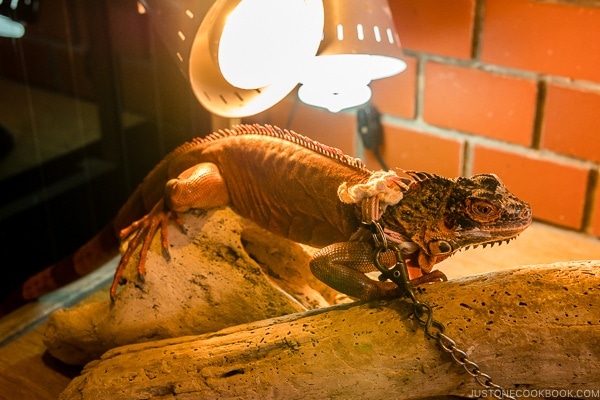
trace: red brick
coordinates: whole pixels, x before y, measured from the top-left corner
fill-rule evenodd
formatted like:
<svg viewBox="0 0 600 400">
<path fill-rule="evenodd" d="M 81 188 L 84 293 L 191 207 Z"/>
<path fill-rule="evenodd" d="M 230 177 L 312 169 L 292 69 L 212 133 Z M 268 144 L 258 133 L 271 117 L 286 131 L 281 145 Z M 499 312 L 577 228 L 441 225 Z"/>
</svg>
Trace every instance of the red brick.
<svg viewBox="0 0 600 400">
<path fill-rule="evenodd" d="M 481 146 L 476 146 L 474 152 L 473 173 L 495 173 L 502 179 L 511 192 L 531 205 L 534 218 L 543 220 L 576 229 L 581 229 L 589 170 L 575 166 L 559 163 L 552 160 L 533 156 L 527 156 Z"/>
<path fill-rule="evenodd" d="M 391 77 L 376 80 L 371 83 L 372 93 L 372 102 L 381 113 L 393 115 L 413 119 L 415 115 L 416 84 L 417 78 L 417 62 L 415 58 L 406 56 L 404 59 L 407 64 L 406 70 L 399 74 Z"/>
<path fill-rule="evenodd" d="M 487 0 L 485 7 L 485 19 L 483 27 L 481 58 L 484 62 L 574 78 L 596 81 L 600 81 L 600 9 L 596 8 L 527 0 Z"/>
<path fill-rule="evenodd" d="M 600 93 L 580 90 L 564 86 L 554 85 L 548 85 L 542 133 L 542 147 L 564 154 L 598 162 L 600 162 L 600 138 L 597 133 L 600 121 Z"/>
<path fill-rule="evenodd" d="M 455 0 L 451 1 L 429 0 L 390 0 L 389 3 L 403 48 L 413 50 L 464 59 L 470 58 L 471 53 L 475 0 Z"/>
<path fill-rule="evenodd" d="M 445 138 L 406 128 L 384 124 L 384 143 L 381 149 L 381 155 L 390 168 L 400 168 L 410 170 L 420 170 L 439 174 L 444 176 L 453 177 L 460 175 L 463 156 L 463 141 L 452 138 Z M 366 151 L 366 164 L 373 169 L 380 169 L 380 166 L 371 152 Z"/>
<path fill-rule="evenodd" d="M 531 142 L 536 105 L 537 87 L 535 81 L 490 73 L 485 71 L 435 63 L 427 63 L 425 67 L 424 112 L 423 118 L 426 122 L 439 126 L 529 146 Z"/>
<path fill-rule="evenodd" d="M 600 237 L 600 185 L 597 185 L 595 193 L 594 202 L 594 208 L 592 212 L 592 217 L 590 229 L 590 233 L 599 237 Z"/>
</svg>

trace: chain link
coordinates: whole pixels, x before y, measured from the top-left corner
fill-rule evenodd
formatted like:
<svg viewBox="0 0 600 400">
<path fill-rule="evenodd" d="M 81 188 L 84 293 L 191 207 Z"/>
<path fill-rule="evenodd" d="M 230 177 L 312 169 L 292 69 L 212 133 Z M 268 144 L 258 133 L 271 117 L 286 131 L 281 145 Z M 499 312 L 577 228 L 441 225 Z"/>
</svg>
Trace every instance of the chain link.
<svg viewBox="0 0 600 400">
<path fill-rule="evenodd" d="M 432 306 L 417 300 L 417 290 L 410 281 L 406 265 L 400 246 L 392 242 L 387 241 L 382 226 L 376 221 L 372 221 L 371 226 L 376 247 L 374 254 L 374 263 L 382 274 L 380 280 L 390 280 L 405 290 L 405 295 L 412 301 L 414 315 L 416 319 L 423 328 L 426 336 L 436 341 L 440 348 L 445 352 L 450 354 L 453 360 L 465 370 L 481 386 L 489 390 L 493 397 L 500 400 L 517 400 L 512 396 L 508 395 L 503 387 L 493 382 L 491 376 L 482 372 L 479 366 L 469 358 L 467 353 L 458 347 L 455 341 L 445 334 L 445 328 L 444 324 L 434 319 Z M 380 257 L 381 253 L 388 250 L 393 250 L 396 255 L 397 262 L 392 268 L 388 268 L 381 264 Z"/>
</svg>

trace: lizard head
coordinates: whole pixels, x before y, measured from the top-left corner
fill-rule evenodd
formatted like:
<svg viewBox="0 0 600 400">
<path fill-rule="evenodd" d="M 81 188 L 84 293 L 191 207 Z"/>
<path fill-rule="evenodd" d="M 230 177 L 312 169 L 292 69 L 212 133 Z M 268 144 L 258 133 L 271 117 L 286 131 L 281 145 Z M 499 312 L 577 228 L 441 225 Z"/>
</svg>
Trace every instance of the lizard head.
<svg viewBox="0 0 600 400">
<path fill-rule="evenodd" d="M 495 174 L 479 174 L 469 178 L 461 177 L 451 179 L 428 173 L 405 171 L 412 179 L 400 203 L 384 214 L 384 223 L 387 228 L 397 232 L 418 246 L 418 252 L 409 256 L 408 265 L 420 268 L 422 272 L 429 273 L 435 264 L 447 258 L 461 249 L 505 242 L 515 238 L 532 223 L 532 216 L 529 204 L 520 200 L 510 192 Z"/>
</svg>

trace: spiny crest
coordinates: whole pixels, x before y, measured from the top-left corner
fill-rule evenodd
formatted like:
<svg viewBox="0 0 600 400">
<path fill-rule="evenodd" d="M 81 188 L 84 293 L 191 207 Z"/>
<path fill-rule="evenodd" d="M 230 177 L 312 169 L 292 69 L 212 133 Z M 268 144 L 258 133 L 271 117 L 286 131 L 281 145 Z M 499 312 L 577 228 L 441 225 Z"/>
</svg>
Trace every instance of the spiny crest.
<svg viewBox="0 0 600 400">
<path fill-rule="evenodd" d="M 360 159 L 344 154 L 340 149 L 322 144 L 312 139 L 292 131 L 269 125 L 250 124 L 237 125 L 229 129 L 220 130 L 212 133 L 203 138 L 196 138 L 187 144 L 191 147 L 206 142 L 215 141 L 232 136 L 255 135 L 260 135 L 278 138 L 291 142 L 333 159 L 337 160 L 350 166 L 362 170 L 368 170 L 366 166 Z M 182 146 L 183 152 L 188 146 Z"/>
<path fill-rule="evenodd" d="M 432 180 L 447 180 L 449 179 L 438 175 L 426 172 L 421 171 L 407 170 L 402 170 L 402 172 L 411 178 L 400 177 L 402 184 L 401 186 L 405 192 L 407 192 L 415 188 L 419 188 L 420 187 L 419 183 L 421 183 Z"/>
</svg>

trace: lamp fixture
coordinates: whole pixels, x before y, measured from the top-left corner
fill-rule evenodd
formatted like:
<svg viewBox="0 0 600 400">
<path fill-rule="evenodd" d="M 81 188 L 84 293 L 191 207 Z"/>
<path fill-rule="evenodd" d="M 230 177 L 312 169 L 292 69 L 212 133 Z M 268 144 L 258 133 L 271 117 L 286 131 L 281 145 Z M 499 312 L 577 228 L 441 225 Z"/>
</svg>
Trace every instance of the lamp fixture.
<svg viewBox="0 0 600 400">
<path fill-rule="evenodd" d="M 150 21 L 173 56 L 191 85 L 196 98 L 209 112 L 226 117 L 241 117 L 258 113 L 271 107 L 285 97 L 298 83 L 297 77 L 305 59 L 313 57 L 318 48 L 322 33 L 323 21 L 322 0 L 182 0 L 176 1 L 140 0 L 141 11 L 148 14 Z"/>
<path fill-rule="evenodd" d="M 401 72 L 407 67 L 402 58 L 401 48 L 387 0 L 323 0 L 324 12 L 324 21 L 323 38 L 316 56 L 309 61 L 300 80 L 302 85 L 299 89 L 298 95 L 303 102 L 328 109 L 333 112 L 346 108 L 366 103 L 371 98 L 371 90 L 368 85 L 373 80 L 388 77 Z"/>
<path fill-rule="evenodd" d="M 141 13 L 147 13 L 153 26 L 189 81 L 197 99 L 209 112 L 226 117 L 241 117 L 256 114 L 269 108 L 281 100 L 301 82 L 299 94 L 301 101 L 335 111 L 366 102 L 370 97 L 369 81 L 402 72 L 406 65 L 401 59 L 401 49 L 386 0 L 237 0 L 182 0 L 165 2 L 160 0 L 138 0 L 138 8 Z"/>
</svg>

